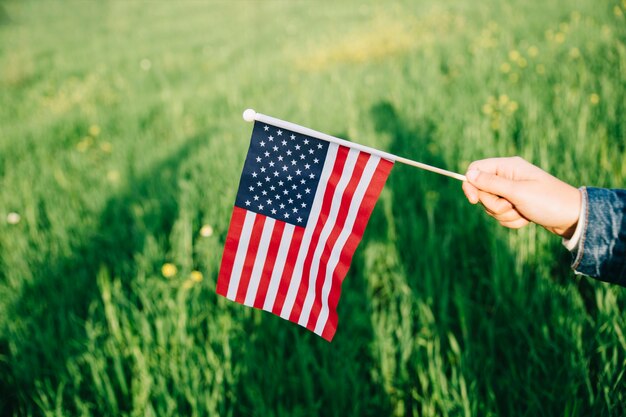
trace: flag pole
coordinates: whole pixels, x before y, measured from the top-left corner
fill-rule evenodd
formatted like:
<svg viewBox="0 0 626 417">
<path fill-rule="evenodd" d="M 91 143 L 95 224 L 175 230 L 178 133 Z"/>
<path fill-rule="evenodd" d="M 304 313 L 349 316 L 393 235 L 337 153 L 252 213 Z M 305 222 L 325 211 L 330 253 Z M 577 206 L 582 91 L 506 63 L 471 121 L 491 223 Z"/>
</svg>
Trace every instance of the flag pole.
<svg viewBox="0 0 626 417">
<path fill-rule="evenodd" d="M 259 113 L 252 109 L 248 109 L 243 112 L 243 119 L 248 122 L 257 121 L 266 123 L 305 135 L 314 137 L 337 144 L 373 154 L 392 161 L 396 161 L 402 163 L 462 181 L 466 181 L 466 177 L 461 174 L 436 167 L 395 155 L 356 143 L 345 140 L 289 122 Z"/>
</svg>

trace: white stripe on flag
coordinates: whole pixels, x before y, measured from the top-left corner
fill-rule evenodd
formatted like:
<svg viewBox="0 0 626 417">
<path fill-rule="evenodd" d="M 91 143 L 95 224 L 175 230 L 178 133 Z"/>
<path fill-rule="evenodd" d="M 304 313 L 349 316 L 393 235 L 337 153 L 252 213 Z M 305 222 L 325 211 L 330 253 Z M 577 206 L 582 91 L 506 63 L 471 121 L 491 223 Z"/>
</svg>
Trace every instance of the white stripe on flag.
<svg viewBox="0 0 626 417">
<path fill-rule="evenodd" d="M 284 268 L 295 227 L 294 224 L 286 223 L 283 232 L 272 274 L 263 307 L 264 310 L 271 312 L 276 298 L 281 278 Z"/>
<path fill-rule="evenodd" d="M 315 333 L 321 335 L 328 319 L 329 313 L 328 299 L 333 282 L 334 271 L 339 261 L 344 246 L 352 231 L 359 210 L 363 199 L 377 168 L 381 158 L 372 155 L 369 160 L 364 170 L 360 181 L 354 194 L 349 210 L 344 227 L 333 249 L 326 268 L 326 274 L 321 297 L 322 305 L 315 328 Z"/>
<path fill-rule="evenodd" d="M 231 273 L 227 295 L 227 298 L 231 300 L 235 300 L 243 267 L 248 250 L 248 247 L 252 230 L 256 216 L 255 212 L 246 211 L 246 214 L 239 241 L 235 258 L 233 262 L 233 269 Z"/>
<path fill-rule="evenodd" d="M 291 279 L 287 295 L 284 302 L 280 316 L 285 319 L 289 319 L 295 301 L 302 277 L 303 264 L 307 255 L 312 235 L 320 213 L 327 184 L 332 174 L 339 146 L 335 144 L 331 143 L 328 148 L 327 154 L 319 184 L 314 198 L 313 203 L 307 224 Z"/>
<path fill-rule="evenodd" d="M 259 244 L 258 252 L 257 252 L 246 295 L 244 305 L 248 306 L 252 306 L 254 303 L 264 265 L 266 260 L 268 250 L 272 234 L 276 220 L 270 217 L 266 217 L 262 233 Z"/>
<path fill-rule="evenodd" d="M 328 239 L 335 226 L 344 192 L 352 176 L 360 151 L 354 149 L 350 149 L 341 176 L 334 193 L 329 213 L 320 235 L 312 260 L 311 267 L 309 273 L 309 284 L 298 324 L 306 327 L 314 301 L 317 278 L 322 254 L 327 244 Z"/>
</svg>

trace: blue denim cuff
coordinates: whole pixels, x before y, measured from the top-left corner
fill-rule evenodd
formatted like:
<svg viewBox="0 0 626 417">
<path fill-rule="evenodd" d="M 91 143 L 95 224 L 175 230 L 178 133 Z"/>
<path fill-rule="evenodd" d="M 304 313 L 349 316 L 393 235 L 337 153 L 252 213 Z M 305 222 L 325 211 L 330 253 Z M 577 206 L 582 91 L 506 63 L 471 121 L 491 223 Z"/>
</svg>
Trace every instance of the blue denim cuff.
<svg viewBox="0 0 626 417">
<path fill-rule="evenodd" d="M 626 286 L 626 191 L 605 189 L 589 187 L 583 187 L 581 191 L 586 202 L 587 209 L 584 218 L 584 226 L 580 242 L 572 266 L 575 271 L 604 281 Z"/>
</svg>

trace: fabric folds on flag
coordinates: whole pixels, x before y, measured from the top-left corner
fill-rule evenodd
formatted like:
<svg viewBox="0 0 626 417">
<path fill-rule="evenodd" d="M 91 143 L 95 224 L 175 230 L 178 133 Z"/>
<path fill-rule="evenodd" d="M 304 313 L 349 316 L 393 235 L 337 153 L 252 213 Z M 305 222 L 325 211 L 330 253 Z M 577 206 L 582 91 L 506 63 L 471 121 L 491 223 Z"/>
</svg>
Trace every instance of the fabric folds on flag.
<svg viewBox="0 0 626 417">
<path fill-rule="evenodd" d="M 376 202 L 393 165 L 392 161 L 358 150 L 256 121 L 254 126 L 250 146 L 244 166 L 225 244 L 217 285 L 217 293 L 239 303 L 267 311 L 301 325 L 330 341 L 335 334 L 338 320 L 336 309 L 340 296 L 342 283 Z"/>
</svg>

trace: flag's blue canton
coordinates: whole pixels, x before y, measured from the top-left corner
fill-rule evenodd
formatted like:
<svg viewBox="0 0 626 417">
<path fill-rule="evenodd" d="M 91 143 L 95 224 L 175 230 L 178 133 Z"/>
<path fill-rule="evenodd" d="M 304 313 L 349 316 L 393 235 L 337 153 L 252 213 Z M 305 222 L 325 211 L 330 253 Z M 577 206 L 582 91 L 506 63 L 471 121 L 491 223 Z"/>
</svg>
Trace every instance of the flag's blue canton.
<svg viewBox="0 0 626 417">
<path fill-rule="evenodd" d="M 244 166 L 235 205 L 239 207 L 299 226 L 306 226 L 328 148 L 327 142 L 256 121 L 254 126 L 250 146 Z"/>
</svg>

